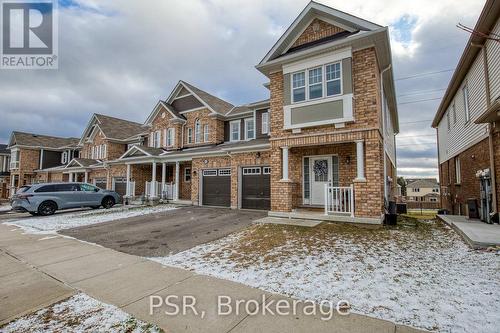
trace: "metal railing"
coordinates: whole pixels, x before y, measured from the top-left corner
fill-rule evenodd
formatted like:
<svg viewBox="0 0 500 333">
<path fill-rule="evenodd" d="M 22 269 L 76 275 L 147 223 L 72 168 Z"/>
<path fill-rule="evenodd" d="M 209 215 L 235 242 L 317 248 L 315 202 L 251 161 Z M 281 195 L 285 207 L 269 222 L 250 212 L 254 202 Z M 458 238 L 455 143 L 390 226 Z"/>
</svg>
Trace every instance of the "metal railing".
<svg viewBox="0 0 500 333">
<path fill-rule="evenodd" d="M 325 187 L 325 215 L 332 214 L 348 214 L 352 217 L 354 217 L 354 192 L 353 185 L 346 187 L 336 187 L 326 184 Z"/>
<path fill-rule="evenodd" d="M 163 184 L 161 194 L 162 199 L 173 200 L 175 197 L 175 183 L 171 182 L 172 183 L 167 183 Z"/>
<path fill-rule="evenodd" d="M 146 182 L 145 187 L 145 193 L 146 197 L 153 197 L 158 198 L 160 197 L 161 189 L 161 183 L 160 183 L 157 181 L 154 181 L 150 182 Z"/>
<path fill-rule="evenodd" d="M 128 197 L 135 197 L 135 181 L 129 181 L 127 184 L 127 188 L 126 193 Z"/>
</svg>

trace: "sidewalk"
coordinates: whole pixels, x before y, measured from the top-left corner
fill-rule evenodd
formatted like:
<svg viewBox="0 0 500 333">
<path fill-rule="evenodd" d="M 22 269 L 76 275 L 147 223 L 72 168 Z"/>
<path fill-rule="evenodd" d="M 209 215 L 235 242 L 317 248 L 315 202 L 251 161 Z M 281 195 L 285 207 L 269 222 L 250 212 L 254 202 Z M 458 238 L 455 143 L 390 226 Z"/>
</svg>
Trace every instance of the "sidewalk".
<svg viewBox="0 0 500 333">
<path fill-rule="evenodd" d="M 261 302 L 263 296 L 268 300 L 288 299 L 282 296 L 271 294 L 240 284 L 197 274 L 181 269 L 166 267 L 143 258 L 126 254 L 69 238 L 26 235 L 10 226 L 0 224 L 0 256 L 2 271 L 0 275 L 0 322 L 9 320 L 40 308 L 69 296 L 79 290 L 105 303 L 112 304 L 139 319 L 158 325 L 167 331 L 178 332 L 304 332 L 308 331 L 321 332 L 421 332 L 415 329 L 361 315 L 340 316 L 335 313 L 332 319 L 324 321 L 319 313 L 315 316 L 304 316 L 300 311 L 295 316 L 247 315 L 243 313 L 217 317 L 217 296 L 224 295 L 236 299 L 256 300 Z M 149 314 L 150 294 L 164 297 L 168 295 L 195 296 L 197 309 L 206 311 L 204 318 L 191 314 L 185 315 L 169 316 L 163 313 L 167 308 L 158 308 L 153 314 Z M 47 293 L 33 299 L 33 290 Z"/>
<path fill-rule="evenodd" d="M 485 248 L 493 246 L 500 246 L 500 225 L 496 224 L 488 224 L 478 220 L 470 220 L 464 216 L 452 215 L 438 215 L 438 218 L 453 228 L 472 248 L 476 249 Z"/>
</svg>

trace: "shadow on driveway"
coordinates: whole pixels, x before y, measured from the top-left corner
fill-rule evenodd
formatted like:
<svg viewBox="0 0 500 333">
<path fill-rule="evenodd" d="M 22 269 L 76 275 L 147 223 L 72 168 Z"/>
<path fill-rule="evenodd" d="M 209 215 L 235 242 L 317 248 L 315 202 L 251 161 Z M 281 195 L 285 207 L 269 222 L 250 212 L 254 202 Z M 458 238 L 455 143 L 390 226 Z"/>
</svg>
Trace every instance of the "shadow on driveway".
<svg viewBox="0 0 500 333">
<path fill-rule="evenodd" d="M 222 208 L 213 208 L 190 206 L 160 213 L 141 216 L 59 231 L 58 233 L 104 246 L 112 249 L 130 254 L 147 257 L 164 256 L 186 250 L 198 245 L 215 240 L 245 228 L 255 220 L 267 216 L 267 212 L 235 210 Z"/>
</svg>

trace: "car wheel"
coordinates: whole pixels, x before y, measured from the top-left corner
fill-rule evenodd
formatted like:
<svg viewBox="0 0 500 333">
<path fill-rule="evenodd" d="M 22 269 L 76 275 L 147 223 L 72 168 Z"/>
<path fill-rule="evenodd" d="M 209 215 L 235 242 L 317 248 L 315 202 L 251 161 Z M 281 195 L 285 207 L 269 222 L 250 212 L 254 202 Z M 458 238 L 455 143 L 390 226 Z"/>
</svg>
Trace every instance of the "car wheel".
<svg viewBox="0 0 500 333">
<path fill-rule="evenodd" d="M 39 206 L 38 210 L 38 214 L 42 215 L 43 216 L 53 215 L 56 212 L 57 208 L 56 204 L 52 202 L 44 202 Z"/>
<path fill-rule="evenodd" d="M 105 197 L 102 202 L 102 206 L 106 209 L 110 209 L 111 208 L 115 205 L 115 201 L 114 198 L 110 197 Z"/>
</svg>

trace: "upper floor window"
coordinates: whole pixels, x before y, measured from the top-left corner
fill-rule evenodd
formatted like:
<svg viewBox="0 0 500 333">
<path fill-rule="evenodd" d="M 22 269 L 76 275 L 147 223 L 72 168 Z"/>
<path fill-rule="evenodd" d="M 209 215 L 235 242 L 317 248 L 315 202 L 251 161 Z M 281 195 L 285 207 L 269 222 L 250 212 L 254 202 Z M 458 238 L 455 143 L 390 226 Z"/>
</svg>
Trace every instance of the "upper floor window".
<svg viewBox="0 0 500 333">
<path fill-rule="evenodd" d="M 209 140 L 209 126 L 210 125 L 206 124 L 204 126 L 204 142 L 208 142 Z"/>
<path fill-rule="evenodd" d="M 200 121 L 199 119 L 195 121 L 195 142 L 197 143 L 201 142 L 201 126 Z"/>
<path fill-rule="evenodd" d="M 193 132 L 192 128 L 188 128 L 187 133 L 187 143 L 190 144 L 193 142 L 193 135 L 192 130 Z"/>
<path fill-rule="evenodd" d="M 167 129 L 166 142 L 166 146 L 169 147 L 174 145 L 174 137 L 175 129 L 173 128 L 169 128 Z"/>
<path fill-rule="evenodd" d="M 234 121 L 230 122 L 230 141 L 236 141 L 240 140 L 240 135 L 241 121 L 239 120 Z"/>
<path fill-rule="evenodd" d="M 313 99 L 320 98 L 323 96 L 323 83 L 322 67 L 318 67 L 320 68 L 315 68 L 308 71 L 309 73 L 309 99 Z"/>
<path fill-rule="evenodd" d="M 264 112 L 266 113 L 262 113 L 262 134 L 268 134 L 269 132 L 269 112 Z"/>
<path fill-rule="evenodd" d="M 156 131 L 152 133 L 151 132 L 150 139 L 150 143 L 149 145 L 150 147 L 159 148 L 161 144 L 160 138 L 161 140 L 161 133 L 160 131 Z"/>
<path fill-rule="evenodd" d="M 456 184 L 460 184 L 461 182 L 461 166 L 459 157 L 455 157 L 455 176 Z"/>
<path fill-rule="evenodd" d="M 253 116 L 252 118 L 248 118 L 244 120 L 245 126 L 245 139 L 247 140 L 254 139 L 255 137 L 255 124 Z"/>
<path fill-rule="evenodd" d="M 470 114 L 469 103 L 468 86 L 466 85 L 462 88 L 463 94 L 464 103 L 465 117 L 465 121 L 468 122 L 470 121 Z"/>
<path fill-rule="evenodd" d="M 292 99 L 294 103 L 326 97 L 338 95 L 342 94 L 342 75 L 341 62 L 337 62 L 299 72 L 297 72 L 292 74 Z"/>
<path fill-rule="evenodd" d="M 293 86 L 292 84 L 293 96 L 293 102 L 298 102 L 303 101 L 306 99 L 305 92 L 305 87 L 306 83 L 305 78 L 305 72 L 300 72 L 298 73 L 294 73 L 292 76 Z"/>
<path fill-rule="evenodd" d="M 61 154 L 61 164 L 66 164 L 68 161 L 68 153 L 69 152 L 65 151 Z"/>
<path fill-rule="evenodd" d="M 336 62 L 338 63 L 331 64 L 326 66 L 326 78 L 327 96 L 329 96 L 341 94 L 341 67 L 340 62 Z"/>
</svg>

